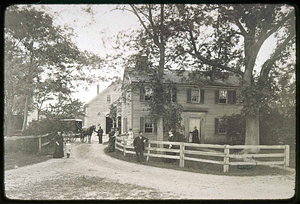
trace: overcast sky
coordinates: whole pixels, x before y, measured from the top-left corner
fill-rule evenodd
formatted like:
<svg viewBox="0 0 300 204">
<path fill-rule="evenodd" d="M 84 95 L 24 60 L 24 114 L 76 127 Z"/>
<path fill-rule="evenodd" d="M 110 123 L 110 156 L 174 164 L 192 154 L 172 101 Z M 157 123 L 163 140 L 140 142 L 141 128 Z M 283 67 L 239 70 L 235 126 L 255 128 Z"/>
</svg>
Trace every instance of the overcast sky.
<svg viewBox="0 0 300 204">
<path fill-rule="evenodd" d="M 45 11 L 53 15 L 54 19 L 54 24 L 59 25 L 67 25 L 73 28 L 76 36 L 73 40 L 81 50 L 87 50 L 99 55 L 104 58 L 108 54 L 114 53 L 112 46 L 116 35 L 121 31 L 125 31 L 130 32 L 134 29 L 138 29 L 140 26 L 136 18 L 132 13 L 113 10 L 117 5 L 91 5 L 93 14 L 86 12 L 89 8 L 89 5 L 48 5 L 36 6 L 42 8 L 43 7 Z M 72 94 L 77 98 L 86 103 L 96 96 L 97 90 L 97 82 L 94 85 L 86 87 L 78 88 L 79 93 Z M 92 71 L 97 76 L 105 76 L 109 77 L 116 76 L 122 77 L 124 68 L 120 67 L 116 70 L 111 69 L 109 70 Z M 107 87 L 111 82 L 100 82 L 99 83 L 101 91 Z"/>
<path fill-rule="evenodd" d="M 43 5 L 45 10 L 54 15 L 54 23 L 60 25 L 67 25 L 73 28 L 77 37 L 74 40 L 78 47 L 83 50 L 87 50 L 96 53 L 103 57 L 114 52 L 114 51 L 111 47 L 115 39 L 114 37 L 121 31 L 125 30 L 130 33 L 134 29 L 141 28 L 137 18 L 131 12 L 115 11 L 117 10 L 111 11 L 117 6 L 113 5 L 83 5 Z M 95 84 L 85 89 L 84 87 L 80 88 L 78 93 L 74 94 L 74 97 L 78 98 L 86 103 L 96 96 L 97 91 L 96 84 Z M 261 65 L 274 49 L 276 42 L 272 38 L 265 42 L 258 56 L 257 67 Z M 93 73 L 99 76 L 118 76 L 122 77 L 124 68 L 120 67 L 117 71 L 111 70 L 109 74 L 102 71 L 95 72 Z M 100 91 L 107 87 L 111 83 L 107 82 L 100 82 Z M 85 11 L 92 11 L 93 15 L 90 13 Z M 92 6 L 92 10 L 88 8 Z"/>
</svg>

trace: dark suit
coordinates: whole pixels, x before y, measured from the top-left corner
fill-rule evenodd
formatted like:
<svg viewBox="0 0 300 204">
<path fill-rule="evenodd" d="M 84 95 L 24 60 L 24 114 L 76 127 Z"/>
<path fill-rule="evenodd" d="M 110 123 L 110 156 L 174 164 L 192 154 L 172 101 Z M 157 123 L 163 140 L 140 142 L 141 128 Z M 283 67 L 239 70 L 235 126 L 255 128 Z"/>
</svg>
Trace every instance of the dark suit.
<svg viewBox="0 0 300 204">
<path fill-rule="evenodd" d="M 145 148 L 144 147 L 144 142 L 146 142 L 149 140 L 146 137 L 142 136 L 141 137 L 139 136 L 135 138 L 133 142 L 133 145 L 135 149 L 137 158 L 137 162 L 139 162 L 143 161 L 143 152 Z"/>
<path fill-rule="evenodd" d="M 103 133 L 103 129 L 100 128 L 102 127 L 100 127 L 97 132 L 99 139 L 98 137 L 99 141 L 100 145 L 102 143 Z"/>
</svg>

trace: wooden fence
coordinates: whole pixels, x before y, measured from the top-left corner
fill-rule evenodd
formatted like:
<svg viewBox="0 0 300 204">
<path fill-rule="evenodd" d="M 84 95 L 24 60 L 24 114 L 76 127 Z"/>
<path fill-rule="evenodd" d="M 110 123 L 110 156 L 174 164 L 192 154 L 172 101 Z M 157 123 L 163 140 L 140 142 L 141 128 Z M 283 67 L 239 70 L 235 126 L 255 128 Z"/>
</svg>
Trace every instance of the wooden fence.
<svg viewBox="0 0 300 204">
<path fill-rule="evenodd" d="M 24 139 L 22 140 L 27 139 L 38 139 L 38 151 L 41 152 L 43 147 L 45 147 L 50 144 L 53 139 L 54 141 L 54 133 L 48 133 L 44 135 L 34 136 L 19 136 L 5 137 L 5 140 L 19 140 Z M 48 137 L 53 137 L 51 138 Z"/>
<path fill-rule="evenodd" d="M 204 144 L 200 144 L 179 142 L 157 141 L 149 140 L 145 145 L 145 151 L 146 161 L 149 161 L 149 157 L 155 157 L 179 160 L 179 166 L 184 168 L 184 161 L 191 161 L 209 163 L 223 165 L 223 172 L 229 172 L 229 166 L 236 166 L 239 168 L 253 168 L 259 165 L 282 165 L 284 168 L 289 166 L 289 159 L 290 149 L 289 145 L 226 145 Z M 135 154 L 134 147 L 131 145 L 127 145 L 127 138 L 122 136 L 116 138 L 116 144 L 115 142 L 116 149 L 122 152 L 125 157 L 128 154 Z M 256 149 L 258 153 L 247 153 L 249 149 Z M 167 152 L 175 154 L 175 155 L 166 154 Z M 174 148 L 169 148 L 171 144 Z"/>
</svg>

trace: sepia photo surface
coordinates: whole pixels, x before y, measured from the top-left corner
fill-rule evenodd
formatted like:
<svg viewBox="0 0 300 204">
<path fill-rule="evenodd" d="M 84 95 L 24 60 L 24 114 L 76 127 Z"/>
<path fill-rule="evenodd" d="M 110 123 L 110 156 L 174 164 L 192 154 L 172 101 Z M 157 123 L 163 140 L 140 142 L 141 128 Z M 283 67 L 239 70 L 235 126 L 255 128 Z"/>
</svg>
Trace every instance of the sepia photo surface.
<svg viewBox="0 0 300 204">
<path fill-rule="evenodd" d="M 295 196 L 296 144 L 296 13 L 292 5 L 282 4 L 93 4 L 45 4 L 41 5 L 13 5 L 5 8 L 4 33 L 4 171 L 4 199 L 21 200 L 171 200 L 258 200 L 291 199 Z"/>
</svg>

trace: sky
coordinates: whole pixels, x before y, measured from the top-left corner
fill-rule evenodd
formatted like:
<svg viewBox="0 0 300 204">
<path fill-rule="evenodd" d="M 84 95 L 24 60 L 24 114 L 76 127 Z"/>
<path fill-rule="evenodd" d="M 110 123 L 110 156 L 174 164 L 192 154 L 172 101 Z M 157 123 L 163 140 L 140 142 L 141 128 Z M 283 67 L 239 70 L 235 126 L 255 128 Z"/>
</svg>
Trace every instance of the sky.
<svg viewBox="0 0 300 204">
<path fill-rule="evenodd" d="M 87 50 L 99 55 L 104 58 L 108 54 L 114 53 L 114 49 L 112 49 L 116 35 L 121 31 L 125 31 L 129 34 L 132 30 L 142 28 L 135 15 L 125 11 L 116 10 L 112 11 L 117 5 L 107 5 L 103 4 L 99 5 L 91 5 L 83 4 L 81 5 L 42 5 L 43 9 L 54 16 L 54 24 L 59 25 L 67 25 L 73 28 L 76 36 L 73 40 L 81 50 Z M 111 82 L 99 82 L 87 87 L 80 87 L 77 93 L 73 94 L 75 98 L 78 98 L 85 103 L 88 102 L 96 96 L 97 92 L 97 84 L 100 84 L 100 91 L 104 90 Z M 274 38 L 271 38 L 264 43 L 258 56 L 259 56 L 256 64 L 258 68 L 269 56 L 274 49 L 276 45 Z M 119 67 L 117 70 L 99 71 L 92 72 L 97 76 L 104 76 L 109 77 L 116 76 L 123 77 L 123 67 Z M 85 12 L 90 11 L 92 12 Z"/>
<path fill-rule="evenodd" d="M 90 51 L 104 58 L 108 54 L 114 54 L 112 47 L 114 44 L 115 36 L 121 31 L 131 32 L 131 30 L 140 28 L 140 24 L 138 23 L 137 18 L 131 13 L 117 10 L 111 11 L 117 6 L 113 5 L 93 5 L 92 8 L 93 15 L 87 12 L 90 6 L 82 4 L 84 5 L 43 5 L 43 9 L 54 16 L 54 24 L 63 26 L 66 25 L 74 29 L 74 33 L 76 36 L 73 40 L 80 49 Z M 78 88 L 78 92 L 73 94 L 74 98 L 78 98 L 85 103 L 86 103 L 93 99 L 97 93 L 97 83 L 100 87 L 100 92 L 106 88 L 111 83 L 100 81 L 90 86 Z M 123 77 L 123 67 L 118 67 L 118 69 L 102 70 L 94 71 L 91 73 L 100 76 L 112 77 L 115 76 Z"/>
</svg>

